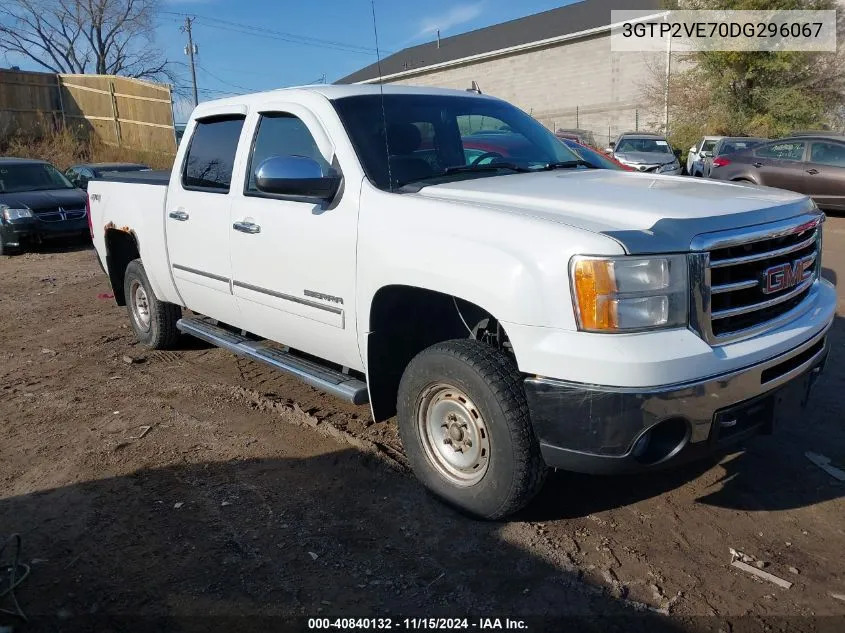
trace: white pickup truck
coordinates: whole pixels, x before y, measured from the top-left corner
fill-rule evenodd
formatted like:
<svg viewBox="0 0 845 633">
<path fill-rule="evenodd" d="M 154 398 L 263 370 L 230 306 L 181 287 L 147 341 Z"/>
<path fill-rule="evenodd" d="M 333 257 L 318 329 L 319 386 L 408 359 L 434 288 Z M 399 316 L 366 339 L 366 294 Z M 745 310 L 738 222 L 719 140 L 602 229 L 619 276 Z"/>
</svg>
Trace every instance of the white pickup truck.
<svg viewBox="0 0 845 633">
<path fill-rule="evenodd" d="M 396 416 L 408 459 L 417 476 L 438 496 L 482 518 L 500 518 L 523 507 L 539 489 L 549 467 L 592 473 L 621 473 L 658 468 L 698 457 L 795 419 L 828 355 L 827 334 L 835 315 L 835 289 L 820 276 L 823 215 L 807 196 L 768 188 L 594 168 L 528 115 L 500 99 L 456 91 L 379 86 L 323 86 L 273 91 L 203 103 L 193 111 L 170 174 L 117 175 L 89 183 L 91 230 L 118 304 L 126 305 L 138 340 L 154 349 L 175 345 L 180 331 L 298 376 L 311 385 L 357 404 L 369 403 L 376 422 Z"/>
</svg>

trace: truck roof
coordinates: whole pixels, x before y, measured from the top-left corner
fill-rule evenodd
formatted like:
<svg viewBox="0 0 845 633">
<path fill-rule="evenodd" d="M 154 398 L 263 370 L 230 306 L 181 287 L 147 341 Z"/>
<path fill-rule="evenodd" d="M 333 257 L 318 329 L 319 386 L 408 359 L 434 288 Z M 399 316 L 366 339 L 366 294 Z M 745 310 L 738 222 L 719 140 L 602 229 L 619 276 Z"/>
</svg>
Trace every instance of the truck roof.
<svg viewBox="0 0 845 633">
<path fill-rule="evenodd" d="M 404 94 L 417 95 L 469 96 L 480 98 L 496 99 L 495 97 L 479 94 L 473 91 L 399 85 L 385 85 L 371 84 L 335 85 L 318 84 L 304 86 L 285 88 L 207 101 L 198 105 L 192 114 L 193 119 L 216 113 L 221 106 L 236 105 L 246 106 L 259 105 L 276 99 L 294 97 L 298 94 L 318 94 L 330 100 L 353 96 L 368 95 L 379 95 L 382 91 L 386 95 Z"/>
</svg>

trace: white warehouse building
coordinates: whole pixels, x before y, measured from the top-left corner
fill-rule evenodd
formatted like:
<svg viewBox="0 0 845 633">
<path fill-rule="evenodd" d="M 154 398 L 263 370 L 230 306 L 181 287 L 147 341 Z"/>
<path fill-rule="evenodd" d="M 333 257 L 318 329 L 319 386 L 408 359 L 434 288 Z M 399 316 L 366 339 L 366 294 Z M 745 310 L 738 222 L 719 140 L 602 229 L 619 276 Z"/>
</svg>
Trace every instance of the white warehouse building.
<svg viewBox="0 0 845 633">
<path fill-rule="evenodd" d="M 659 114 L 645 110 L 643 95 L 655 72 L 665 61 L 659 53 L 611 52 L 610 38 L 611 10 L 628 9 L 660 10 L 660 0 L 584 0 L 556 9 L 401 50 L 381 61 L 381 80 L 385 83 L 468 89 L 475 83 L 482 92 L 502 98 L 520 107 L 551 129 L 576 128 L 591 130 L 598 144 L 604 144 L 623 131 L 649 128 L 662 121 Z M 372 64 L 341 79 L 336 83 L 378 83 L 379 64 Z"/>
</svg>

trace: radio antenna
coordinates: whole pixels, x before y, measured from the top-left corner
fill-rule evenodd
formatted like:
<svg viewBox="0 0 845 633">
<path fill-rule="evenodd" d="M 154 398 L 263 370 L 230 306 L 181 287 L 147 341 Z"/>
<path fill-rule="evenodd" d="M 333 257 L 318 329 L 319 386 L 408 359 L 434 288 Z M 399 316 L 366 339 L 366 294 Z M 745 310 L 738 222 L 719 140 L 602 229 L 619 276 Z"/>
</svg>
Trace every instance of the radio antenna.
<svg viewBox="0 0 845 633">
<path fill-rule="evenodd" d="M 386 159 L 388 174 L 388 189 L 391 193 L 393 185 L 388 134 L 382 75 L 378 38 L 375 7 L 375 0 L 371 0 L 371 6 L 377 59 L 378 81 L 380 89 L 380 95 L 384 132 L 386 155 Z"/>
</svg>

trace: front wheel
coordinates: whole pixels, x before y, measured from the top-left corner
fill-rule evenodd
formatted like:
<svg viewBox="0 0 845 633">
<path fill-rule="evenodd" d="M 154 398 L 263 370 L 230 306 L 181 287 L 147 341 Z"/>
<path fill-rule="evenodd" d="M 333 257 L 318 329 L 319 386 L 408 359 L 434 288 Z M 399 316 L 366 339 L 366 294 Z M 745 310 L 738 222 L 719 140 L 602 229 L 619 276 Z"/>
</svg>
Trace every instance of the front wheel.
<svg viewBox="0 0 845 633">
<path fill-rule="evenodd" d="M 179 306 L 161 301 L 154 295 L 140 258 L 129 263 L 124 278 L 124 293 L 132 327 L 139 342 L 150 349 L 165 349 L 173 346 L 178 339 L 179 333 L 176 324 L 181 316 L 181 310 Z"/>
<path fill-rule="evenodd" d="M 0 238 L 0 257 L 7 256 L 17 255 L 21 251 L 18 249 L 13 249 L 5 245 L 1 237 Z"/>
<path fill-rule="evenodd" d="M 409 461 L 415 474 L 435 495 L 476 516 L 487 519 L 499 519 L 515 512 L 525 506 L 541 488 L 547 471 L 533 432 L 520 374 L 510 357 L 491 346 L 472 340 L 453 340 L 433 345 L 414 358 L 405 370 L 400 384 L 397 408 L 400 435 Z"/>
</svg>

